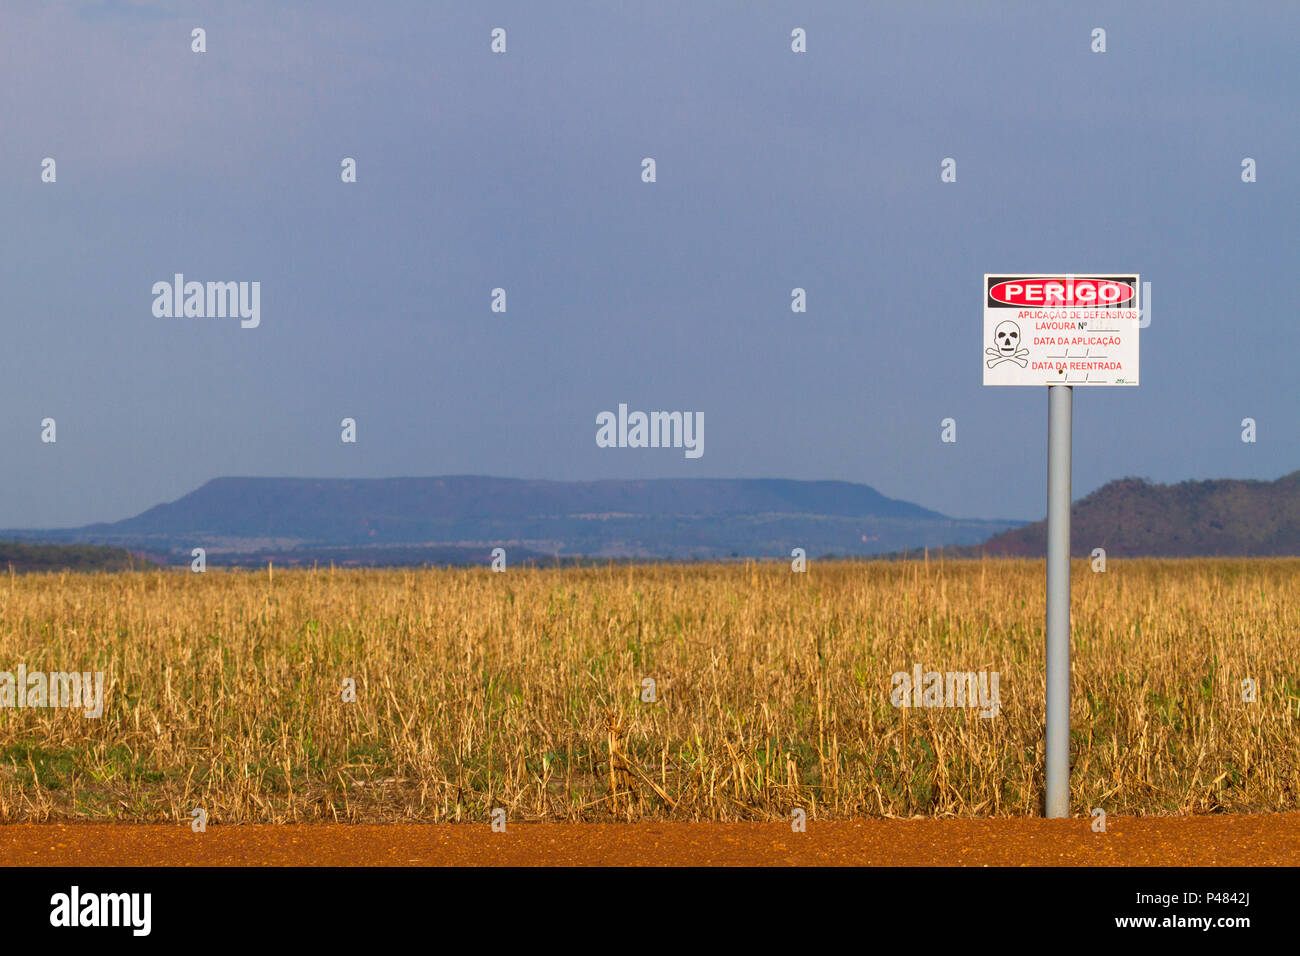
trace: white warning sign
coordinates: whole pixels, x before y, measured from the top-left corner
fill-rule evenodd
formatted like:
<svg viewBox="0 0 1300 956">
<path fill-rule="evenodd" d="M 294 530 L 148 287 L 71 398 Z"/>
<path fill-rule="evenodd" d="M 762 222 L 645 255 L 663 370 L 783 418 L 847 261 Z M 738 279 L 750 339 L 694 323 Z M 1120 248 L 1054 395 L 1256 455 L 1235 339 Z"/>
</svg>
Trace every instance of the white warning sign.
<svg viewBox="0 0 1300 956">
<path fill-rule="evenodd" d="M 1140 275 L 1134 274 L 1097 275 L 1093 274 L 984 274 L 983 384 L 1040 386 L 1049 384 L 1135 386 L 1139 384 Z"/>
</svg>

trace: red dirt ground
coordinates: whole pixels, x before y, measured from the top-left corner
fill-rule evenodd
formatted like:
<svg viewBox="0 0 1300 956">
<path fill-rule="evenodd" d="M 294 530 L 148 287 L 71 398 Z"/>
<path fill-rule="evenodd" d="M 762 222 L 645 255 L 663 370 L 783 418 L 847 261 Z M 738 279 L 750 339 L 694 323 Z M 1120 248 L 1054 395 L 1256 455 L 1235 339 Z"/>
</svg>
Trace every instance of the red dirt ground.
<svg viewBox="0 0 1300 956">
<path fill-rule="evenodd" d="M 193 833 L 188 825 L 50 824 L 0 826 L 0 863 L 10 866 L 378 865 L 383 866 L 642 865 L 1046 865 L 1257 866 L 1300 865 L 1300 813 L 1231 816 L 1110 818 L 1104 834 L 1092 833 L 1089 820 L 993 819 L 809 821 L 806 833 L 795 833 L 784 823 L 509 824 L 505 833 L 493 833 L 487 824 L 437 825 L 210 825 L 206 833 Z"/>
</svg>

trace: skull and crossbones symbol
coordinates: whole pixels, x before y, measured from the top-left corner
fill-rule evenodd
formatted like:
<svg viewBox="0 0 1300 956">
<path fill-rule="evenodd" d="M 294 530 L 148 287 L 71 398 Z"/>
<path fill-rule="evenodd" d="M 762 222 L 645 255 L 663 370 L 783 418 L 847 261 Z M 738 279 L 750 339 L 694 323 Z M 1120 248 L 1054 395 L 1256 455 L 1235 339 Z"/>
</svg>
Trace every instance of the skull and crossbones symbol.
<svg viewBox="0 0 1300 956">
<path fill-rule="evenodd" d="M 1017 324 L 1010 321 L 1003 321 L 997 325 L 994 331 L 994 347 L 985 349 L 985 354 L 990 356 L 985 365 L 990 369 L 1007 361 L 1016 362 L 1022 369 L 1027 366 L 1028 349 L 1020 348 L 1021 334 Z"/>
</svg>

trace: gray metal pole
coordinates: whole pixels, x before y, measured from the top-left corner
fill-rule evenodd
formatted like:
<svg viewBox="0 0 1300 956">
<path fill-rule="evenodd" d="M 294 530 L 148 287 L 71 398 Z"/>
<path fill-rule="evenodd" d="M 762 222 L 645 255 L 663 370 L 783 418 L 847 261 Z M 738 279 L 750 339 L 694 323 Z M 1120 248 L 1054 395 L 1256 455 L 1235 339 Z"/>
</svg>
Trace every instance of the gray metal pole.
<svg viewBox="0 0 1300 956">
<path fill-rule="evenodd" d="M 1047 540 L 1046 588 L 1047 592 L 1046 633 L 1046 815 L 1050 818 L 1068 818 L 1070 809 L 1070 535 L 1072 386 L 1051 384 L 1049 391 Z"/>
</svg>

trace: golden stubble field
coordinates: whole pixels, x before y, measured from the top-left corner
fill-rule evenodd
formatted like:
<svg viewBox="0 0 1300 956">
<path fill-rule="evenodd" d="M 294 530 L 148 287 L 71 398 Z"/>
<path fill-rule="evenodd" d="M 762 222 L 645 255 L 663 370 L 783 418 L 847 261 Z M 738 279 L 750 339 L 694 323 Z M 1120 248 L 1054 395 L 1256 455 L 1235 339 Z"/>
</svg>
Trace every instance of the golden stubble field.
<svg viewBox="0 0 1300 956">
<path fill-rule="evenodd" d="M 0 583 L 0 671 L 104 671 L 108 698 L 99 720 L 68 709 L 0 708 L 0 821 L 187 821 L 201 807 L 211 823 L 282 822 L 488 821 L 496 807 L 515 820 L 787 820 L 796 807 L 815 820 L 867 816 L 1024 816 L 1042 812 L 1044 569 L 1042 561 L 813 563 L 804 575 L 784 564 L 609 566 L 575 569 L 338 570 L 11 576 Z M 1072 811 L 1128 815 L 1295 810 L 1300 794 L 1300 559 L 1112 561 L 1104 574 L 1077 560 L 1073 569 Z M 974 708 L 895 708 L 891 674 L 924 671 L 998 672 L 1000 710 L 986 719 Z M 1245 678 L 1257 682 L 1257 700 L 1242 701 Z M 356 681 L 355 701 L 343 700 L 347 678 Z"/>
</svg>

